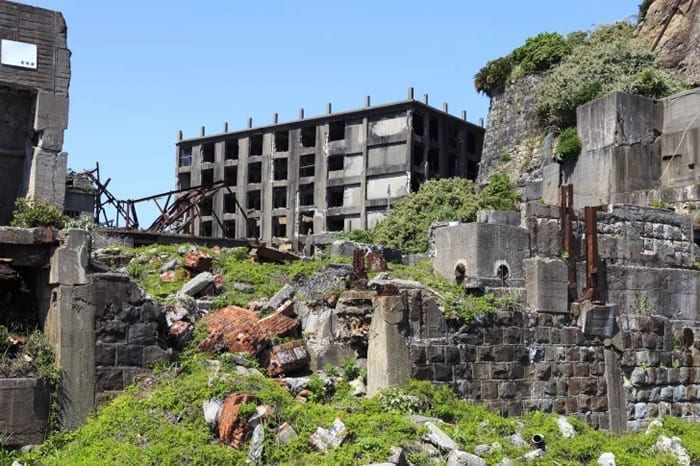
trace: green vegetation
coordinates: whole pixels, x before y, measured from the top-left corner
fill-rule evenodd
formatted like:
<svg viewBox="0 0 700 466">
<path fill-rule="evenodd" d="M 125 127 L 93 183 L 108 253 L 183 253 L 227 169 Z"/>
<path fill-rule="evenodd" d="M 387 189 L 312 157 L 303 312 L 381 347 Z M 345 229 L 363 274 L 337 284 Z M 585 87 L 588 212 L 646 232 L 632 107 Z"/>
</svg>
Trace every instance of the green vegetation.
<svg viewBox="0 0 700 466">
<path fill-rule="evenodd" d="M 197 247 L 213 256 L 212 273 L 223 275 L 225 286 L 215 303 L 219 308 L 230 304 L 248 307 L 249 301 L 259 298 L 272 296 L 287 283 L 305 277 L 309 277 L 329 263 L 328 259 L 309 261 L 298 261 L 287 264 L 257 263 L 250 261 L 246 248 L 226 249 L 217 252 L 205 247 Z M 154 298 L 163 301 L 182 287 L 188 279 L 187 271 L 177 267 L 172 281 L 163 282 L 159 269 L 162 265 L 174 259 L 181 262 L 183 245 L 160 245 L 131 250 L 134 257 L 127 267 L 128 274 Z"/>
<path fill-rule="evenodd" d="M 512 210 L 516 208 L 519 195 L 505 174 L 496 174 L 490 178 L 487 187 L 480 193 L 471 181 L 460 178 L 453 178 L 437 180 L 430 180 L 424 183 L 416 193 L 411 193 L 396 203 L 385 219 L 376 226 L 372 234 L 375 243 L 391 247 L 399 248 L 408 253 L 421 253 L 427 249 L 429 228 L 433 222 L 456 221 L 469 222 L 474 220 L 478 209 Z"/>
<path fill-rule="evenodd" d="M 561 132 L 559 136 L 556 152 L 562 161 L 572 161 L 576 159 L 580 153 L 582 146 L 581 140 L 577 133 L 577 129 L 573 126 L 572 128 L 568 128 Z"/>
<path fill-rule="evenodd" d="M 638 20 L 641 21 L 645 18 L 649 8 L 654 1 L 655 0 L 642 0 L 638 7 Z"/>
<path fill-rule="evenodd" d="M 669 418 L 652 434 L 639 433 L 620 436 L 596 430 L 576 419 L 569 419 L 578 434 L 572 439 L 563 438 L 557 425 L 557 415 L 537 412 L 518 418 L 503 418 L 481 406 L 461 401 L 449 388 L 412 380 L 402 387 L 387 389 L 371 400 L 350 397 L 347 383 L 340 382 L 334 395 L 300 404 L 285 390 L 272 380 L 257 376 L 236 376 L 215 378 L 210 384 L 205 355 L 193 354 L 181 362 L 181 370 L 171 367 L 161 367 L 153 381 L 129 388 L 76 431 L 53 435 L 38 449 L 22 455 L 19 460 L 27 464 L 39 463 L 46 466 L 68 464 L 112 465 L 117 464 L 244 464 L 247 454 L 247 444 L 242 450 L 235 450 L 220 443 L 204 422 L 201 406 L 204 400 L 234 391 L 252 393 L 260 403 L 271 405 L 275 411 L 266 424 L 262 464 L 357 465 L 385 461 L 392 446 L 408 447 L 422 435 L 422 428 L 410 422 L 405 415 L 418 414 L 440 418 L 448 423 L 441 426 L 464 451 L 472 451 L 476 445 L 498 442 L 503 447 L 484 456 L 489 464 L 497 464 L 503 457 L 516 458 L 531 450 L 529 446 L 515 446 L 504 438 L 520 431 L 523 439 L 528 439 L 537 432 L 543 434 L 547 442 L 546 456 L 538 464 L 580 465 L 594 463 L 603 451 L 613 452 L 619 465 L 632 464 L 643 466 L 676 464 L 675 458 L 655 453 L 652 448 L 659 434 L 679 436 L 694 462 L 700 460 L 700 425 Z M 318 426 L 329 427 L 335 418 L 341 419 L 350 433 L 342 446 L 325 454 L 314 451 L 307 440 Z M 276 428 L 284 422 L 290 423 L 299 436 L 286 446 L 275 443 Z M 432 464 L 426 454 L 414 453 L 407 458 L 414 464 Z M 233 368 L 221 357 L 223 370 L 233 373 Z M 246 413 L 253 414 L 253 404 L 241 407 Z"/>
<path fill-rule="evenodd" d="M 483 209 L 506 210 L 517 210 L 520 197 L 519 193 L 512 184 L 508 176 L 503 173 L 495 173 L 490 177 L 486 186 L 479 194 L 479 208 Z"/>
<path fill-rule="evenodd" d="M 536 110 L 544 123 L 566 127 L 575 125 L 575 110 L 578 106 L 612 91 L 625 91 L 656 98 L 672 94 L 683 89 L 679 80 L 665 71 L 658 69 L 655 55 L 638 39 L 633 35 L 633 27 L 626 23 L 617 23 L 599 27 L 590 33 L 578 44 L 572 47 L 570 54 L 558 65 L 544 75 L 544 80 L 538 88 Z"/>
<path fill-rule="evenodd" d="M 633 28 L 630 24 L 622 22 L 603 26 L 589 32 L 578 31 L 565 37 L 556 33 L 543 33 L 527 39 L 525 43 L 505 57 L 490 61 L 474 76 L 475 89 L 490 96 L 508 83 L 524 75 L 540 74 L 543 79 L 537 89 L 536 111 L 544 124 L 567 127 L 575 125 L 575 107 L 613 91 L 625 91 L 653 98 L 663 97 L 682 90 L 683 86 L 678 78 L 658 68 L 655 55 L 647 46 L 633 35 Z M 650 2 L 640 4 L 640 15 L 645 14 Z"/>
<path fill-rule="evenodd" d="M 29 228 L 42 226 L 53 227 L 61 230 L 70 219 L 66 216 L 54 205 L 40 199 L 17 198 L 15 202 L 15 208 L 13 212 L 13 218 L 10 224 L 15 227 Z"/>
</svg>

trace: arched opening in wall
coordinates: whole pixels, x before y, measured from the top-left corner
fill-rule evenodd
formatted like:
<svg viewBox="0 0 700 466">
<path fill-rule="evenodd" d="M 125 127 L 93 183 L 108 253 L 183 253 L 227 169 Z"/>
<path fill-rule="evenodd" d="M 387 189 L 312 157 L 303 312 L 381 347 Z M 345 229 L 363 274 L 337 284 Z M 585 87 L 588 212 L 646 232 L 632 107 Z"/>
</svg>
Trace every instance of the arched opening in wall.
<svg viewBox="0 0 700 466">
<path fill-rule="evenodd" d="M 501 264 L 497 266 L 496 271 L 496 275 L 497 277 L 501 282 L 504 286 L 509 277 L 510 273 L 508 266 L 505 264 Z"/>
<path fill-rule="evenodd" d="M 461 261 L 456 264 L 455 269 L 455 280 L 457 284 L 462 284 L 465 278 L 467 270 L 466 265 L 464 262 Z"/>
</svg>

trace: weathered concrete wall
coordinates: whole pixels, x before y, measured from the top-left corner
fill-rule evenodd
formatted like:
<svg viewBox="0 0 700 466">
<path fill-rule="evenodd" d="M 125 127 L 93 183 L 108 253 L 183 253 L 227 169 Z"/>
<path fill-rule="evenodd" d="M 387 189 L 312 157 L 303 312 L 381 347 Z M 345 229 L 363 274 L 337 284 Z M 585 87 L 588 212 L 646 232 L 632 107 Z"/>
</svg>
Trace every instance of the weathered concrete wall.
<svg viewBox="0 0 700 466">
<path fill-rule="evenodd" d="M 21 447 L 25 445 L 36 445 L 42 443 L 49 429 L 50 393 L 49 389 L 41 380 L 24 378 L 6 379 L 0 377 L 0 431 L 4 434 L 10 434 L 7 439 L 3 438 L 3 447 Z"/>
<path fill-rule="evenodd" d="M 614 92 L 583 105 L 577 108 L 577 129 L 582 141 L 582 151 L 570 173 L 566 172 L 563 182 L 574 185 L 574 208 L 609 204 L 612 194 L 639 190 L 654 189 L 660 185 L 661 165 L 659 146 L 656 139 L 661 132 L 664 114 L 662 105 L 657 101 L 643 97 L 619 92 Z"/>
<path fill-rule="evenodd" d="M 8 175 L 14 184 L 1 192 L 0 209 L 0 224 L 6 224 L 8 220 L 7 205 L 11 205 L 16 197 L 25 195 L 46 200 L 62 209 L 64 200 L 66 168 L 66 154 L 62 152 L 63 134 L 68 122 L 68 90 L 70 79 L 70 52 L 67 47 L 67 29 L 63 16 L 58 12 L 10 2 L 4 1 L 0 3 L 0 38 L 37 45 L 37 60 L 36 69 L 28 69 L 0 64 L 0 90 L 3 96 L 19 95 L 28 100 L 19 113 L 10 106 L 0 105 L 0 122 L 5 122 L 4 129 L 0 131 L 0 160 L 4 160 L 9 157 L 21 159 L 21 170 L 15 165 Z M 11 137 L 15 142 L 8 147 L 4 143 L 8 132 L 14 133 Z M 22 128 L 13 128 L 10 122 L 22 122 Z M 3 97 L 0 102 L 4 104 L 10 97 Z M 7 164 L 0 162 L 0 168 Z"/>
<path fill-rule="evenodd" d="M 503 286 L 504 282 L 510 287 L 522 287 L 524 283 L 523 260 L 529 256 L 529 238 L 527 230 L 508 225 L 479 223 L 470 223 L 460 225 L 439 227 L 433 230 L 435 245 L 435 254 L 433 258 L 433 267 L 441 275 L 452 282 L 456 279 L 455 271 L 458 264 L 463 264 L 465 271 L 462 279 L 469 286 Z M 505 270 L 507 274 L 502 277 L 498 274 Z"/>
<path fill-rule="evenodd" d="M 371 396 L 377 393 L 381 389 L 400 385 L 407 381 L 411 374 L 411 366 L 407 341 L 409 331 L 407 306 L 401 294 L 394 296 L 378 296 L 373 299 L 373 313 L 369 333 L 367 356 L 367 394 Z"/>
</svg>

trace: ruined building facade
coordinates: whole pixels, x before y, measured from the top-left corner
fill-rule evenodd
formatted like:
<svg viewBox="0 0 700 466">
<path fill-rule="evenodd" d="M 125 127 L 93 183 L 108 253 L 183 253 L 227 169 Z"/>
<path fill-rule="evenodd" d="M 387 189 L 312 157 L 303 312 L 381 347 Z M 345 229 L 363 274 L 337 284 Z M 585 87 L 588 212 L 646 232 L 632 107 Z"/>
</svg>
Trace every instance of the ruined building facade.
<svg viewBox="0 0 700 466">
<path fill-rule="evenodd" d="M 219 189 L 214 196 L 199 205 L 193 234 L 203 236 L 238 238 L 259 238 L 271 243 L 279 241 L 303 242 L 306 235 L 328 231 L 344 231 L 372 228 L 396 200 L 417 189 L 425 179 L 461 176 L 474 179 L 477 174 L 484 132 L 483 128 L 456 117 L 413 99 L 411 90 L 407 101 L 376 106 L 340 113 L 330 113 L 317 117 L 293 121 L 265 126 L 238 131 L 179 140 L 176 145 L 178 188 L 205 185 L 223 181 L 226 186 Z"/>
<path fill-rule="evenodd" d="M 67 46 L 67 29 L 62 13 L 5 1 L 0 3 L 0 171 L 3 175 L 3 181 L 0 185 L 0 225 L 7 225 L 10 221 L 15 199 L 23 196 L 44 199 L 62 208 L 64 199 L 67 156 L 62 150 L 63 133 L 67 126 L 68 116 L 68 91 L 70 79 L 70 52 Z"/>
</svg>

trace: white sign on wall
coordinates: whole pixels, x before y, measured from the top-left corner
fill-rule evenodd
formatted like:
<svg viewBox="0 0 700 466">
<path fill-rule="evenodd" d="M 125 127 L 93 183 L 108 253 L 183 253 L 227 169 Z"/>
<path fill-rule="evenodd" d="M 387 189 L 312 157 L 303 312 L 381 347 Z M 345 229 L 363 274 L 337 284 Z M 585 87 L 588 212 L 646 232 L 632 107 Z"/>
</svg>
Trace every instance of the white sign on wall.
<svg viewBox="0 0 700 466">
<path fill-rule="evenodd" d="M 37 46 L 33 44 L 3 39 L 0 42 L 0 64 L 31 69 L 37 69 Z"/>
</svg>

